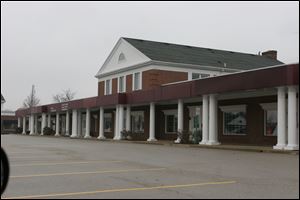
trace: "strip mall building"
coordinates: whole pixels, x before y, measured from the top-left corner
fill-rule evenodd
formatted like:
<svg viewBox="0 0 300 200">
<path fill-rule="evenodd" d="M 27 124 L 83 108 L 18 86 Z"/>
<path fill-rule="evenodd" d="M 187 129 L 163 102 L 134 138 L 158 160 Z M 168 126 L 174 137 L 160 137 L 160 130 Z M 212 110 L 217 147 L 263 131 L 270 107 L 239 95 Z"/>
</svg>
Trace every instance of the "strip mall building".
<svg viewBox="0 0 300 200">
<path fill-rule="evenodd" d="M 123 139 L 121 131 L 129 131 L 134 140 L 154 141 L 159 140 L 177 140 L 177 132 L 189 134 L 196 130 L 200 130 L 202 134 L 200 145 L 239 144 L 272 146 L 276 149 L 289 150 L 298 150 L 299 146 L 298 112 L 299 64 L 284 64 L 277 60 L 277 51 L 268 51 L 258 55 L 172 44 L 127 38 L 120 38 L 96 76 L 98 80 L 98 96 L 61 103 L 40 106 L 29 109 L 20 109 L 15 113 L 18 117 L 18 126 L 23 128 L 23 135 L 29 129 L 31 134 L 43 134 L 43 127 L 52 127 L 56 132 L 55 136 L 69 136 L 73 138 L 82 137 L 86 138 L 95 137 L 101 140 L 108 138 L 119 140 Z"/>
</svg>

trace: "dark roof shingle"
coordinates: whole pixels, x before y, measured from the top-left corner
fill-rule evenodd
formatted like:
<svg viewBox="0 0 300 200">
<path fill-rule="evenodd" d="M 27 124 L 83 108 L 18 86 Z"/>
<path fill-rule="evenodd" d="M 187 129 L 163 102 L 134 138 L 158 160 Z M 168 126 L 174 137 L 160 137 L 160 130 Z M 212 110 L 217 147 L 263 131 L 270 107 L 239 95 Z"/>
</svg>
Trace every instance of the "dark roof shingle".
<svg viewBox="0 0 300 200">
<path fill-rule="evenodd" d="M 251 54 L 228 51 L 205 48 L 174 44 L 158 42 L 137 39 L 129 38 L 123 38 L 136 48 L 143 53 L 152 60 L 168 62 L 199 65 L 218 67 L 223 69 L 226 62 L 226 68 L 236 69 L 241 70 L 247 70 L 252 69 L 283 64 L 282 62 L 263 56 Z"/>
</svg>

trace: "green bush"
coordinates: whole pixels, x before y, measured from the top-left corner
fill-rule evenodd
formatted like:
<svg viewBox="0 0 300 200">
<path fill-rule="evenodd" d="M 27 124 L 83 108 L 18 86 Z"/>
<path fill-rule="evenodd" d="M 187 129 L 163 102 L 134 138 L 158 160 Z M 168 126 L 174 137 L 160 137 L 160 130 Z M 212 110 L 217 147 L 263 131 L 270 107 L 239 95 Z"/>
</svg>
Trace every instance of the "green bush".
<svg viewBox="0 0 300 200">
<path fill-rule="evenodd" d="M 201 131 L 197 129 L 193 131 L 192 134 L 192 143 L 195 144 L 199 144 L 200 140 L 201 142 L 202 136 L 202 131 Z"/>
<path fill-rule="evenodd" d="M 54 135 L 55 133 L 56 132 L 52 129 L 48 127 L 45 127 L 43 130 L 44 135 Z"/>
<path fill-rule="evenodd" d="M 17 133 L 22 133 L 23 132 L 23 128 L 21 127 L 17 127 L 15 131 Z"/>
</svg>

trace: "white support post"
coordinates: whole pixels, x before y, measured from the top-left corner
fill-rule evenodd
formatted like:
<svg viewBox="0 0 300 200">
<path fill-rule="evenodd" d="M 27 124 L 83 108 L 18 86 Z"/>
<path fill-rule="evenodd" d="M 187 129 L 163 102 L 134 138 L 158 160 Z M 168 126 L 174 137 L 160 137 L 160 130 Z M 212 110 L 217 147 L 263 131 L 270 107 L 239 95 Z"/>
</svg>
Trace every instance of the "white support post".
<svg viewBox="0 0 300 200">
<path fill-rule="evenodd" d="M 275 149 L 280 149 L 280 150 L 284 149 L 285 146 L 286 148 L 286 94 L 285 87 L 279 87 L 277 93 L 277 122 L 278 126 L 277 137 L 277 142 L 276 146 L 272 147 Z"/>
<path fill-rule="evenodd" d="M 41 135 L 44 135 L 44 129 L 46 126 L 46 113 L 42 113 L 42 118 L 41 131 Z"/>
<path fill-rule="evenodd" d="M 47 123 L 47 127 L 50 128 L 51 128 L 51 113 L 48 114 L 48 118 L 47 121 L 48 119 Z"/>
<path fill-rule="evenodd" d="M 155 104 L 156 103 L 152 102 L 150 104 L 150 122 L 149 133 L 149 137 L 147 141 L 150 142 L 157 141 L 155 137 Z"/>
<path fill-rule="evenodd" d="M 283 149 L 288 150 L 299 150 L 298 138 L 297 127 L 297 115 L 296 111 L 297 107 L 297 98 L 296 96 L 297 90 L 295 86 L 289 86 L 288 89 L 288 145 Z"/>
<path fill-rule="evenodd" d="M 99 113 L 100 111 L 99 115 L 100 113 L 99 118 L 99 135 L 98 139 L 101 140 L 102 140 L 106 139 L 104 135 L 104 111 L 103 107 L 100 107 L 100 109 Z"/>
<path fill-rule="evenodd" d="M 30 116 L 30 135 L 34 135 L 34 116 L 32 113 Z"/>
<path fill-rule="evenodd" d="M 216 95 L 215 94 L 211 94 L 209 97 L 209 140 L 207 144 L 210 145 L 217 145 L 221 144 L 218 142 L 218 123 L 217 121 L 218 111 Z"/>
<path fill-rule="evenodd" d="M 183 129 L 184 111 L 183 101 L 184 100 L 180 99 L 178 101 L 178 122 L 177 126 L 178 124 L 177 130 L 179 133 L 183 133 Z M 178 137 L 177 140 L 173 141 L 176 143 L 180 143 L 181 142 L 181 138 Z"/>
<path fill-rule="evenodd" d="M 77 114 L 78 113 L 77 124 L 78 128 L 77 126 L 77 136 L 80 137 L 82 136 L 82 114 L 80 110 L 78 110 Z"/>
<path fill-rule="evenodd" d="M 37 113 L 34 117 L 34 122 L 35 120 L 34 127 L 34 132 L 37 136 L 38 134 L 38 116 Z"/>
<path fill-rule="evenodd" d="M 70 134 L 70 114 L 68 110 L 66 113 L 66 136 L 69 136 Z"/>
<path fill-rule="evenodd" d="M 119 133 L 118 135 L 119 131 L 119 105 L 116 105 L 115 120 L 115 125 L 114 138 L 112 139 L 116 140 L 119 140 Z"/>
<path fill-rule="evenodd" d="M 71 138 L 76 138 L 78 137 L 77 133 L 78 135 L 77 126 L 78 128 L 77 121 L 78 115 L 77 110 L 73 110 L 72 113 L 72 133 Z"/>
<path fill-rule="evenodd" d="M 88 107 L 86 110 L 86 130 L 84 138 L 91 138 L 90 133 L 90 110 Z"/>
<path fill-rule="evenodd" d="M 119 134 L 118 132 L 119 138 L 117 139 L 122 140 L 123 138 L 122 132 L 124 129 L 124 105 L 120 105 L 119 108 Z"/>
<path fill-rule="evenodd" d="M 23 119 L 23 129 L 22 134 L 25 135 L 26 133 L 26 116 L 24 116 Z"/>
<path fill-rule="evenodd" d="M 21 127 L 21 117 L 18 117 L 18 128 Z"/>
<path fill-rule="evenodd" d="M 57 111 L 56 116 L 56 132 L 55 136 L 60 136 L 60 135 L 59 131 L 60 127 L 59 121 L 60 122 L 59 114 Z"/>
<path fill-rule="evenodd" d="M 203 120 L 202 141 L 198 144 L 207 144 L 208 142 L 209 126 L 209 108 L 208 97 L 209 96 L 205 95 L 203 97 L 203 105 L 202 114 Z"/>
<path fill-rule="evenodd" d="M 131 131 L 131 127 L 130 129 L 131 125 L 131 109 L 130 105 L 127 105 L 126 110 L 126 131 Z"/>
</svg>

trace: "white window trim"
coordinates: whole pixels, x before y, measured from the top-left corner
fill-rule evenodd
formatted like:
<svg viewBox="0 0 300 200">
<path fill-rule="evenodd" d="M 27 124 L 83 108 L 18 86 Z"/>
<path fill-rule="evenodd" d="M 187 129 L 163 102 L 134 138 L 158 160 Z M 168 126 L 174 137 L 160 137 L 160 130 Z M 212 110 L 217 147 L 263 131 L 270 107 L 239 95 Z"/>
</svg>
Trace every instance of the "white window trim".
<svg viewBox="0 0 300 200">
<path fill-rule="evenodd" d="M 222 106 L 218 107 L 220 108 L 222 112 L 246 112 L 246 109 L 247 105 L 235 105 L 231 106 Z"/>
<path fill-rule="evenodd" d="M 219 107 L 223 113 L 223 133 L 221 133 L 225 136 L 245 136 L 249 135 L 247 133 L 245 134 L 229 133 L 224 133 L 225 127 L 225 115 L 224 117 L 225 112 L 245 112 L 247 115 L 247 113 L 246 109 L 247 105 L 235 105 L 231 106 L 221 106 Z M 246 125 L 247 127 L 247 123 L 246 121 Z"/>
<path fill-rule="evenodd" d="M 118 85 L 117 83 L 118 87 L 118 93 L 125 93 L 126 91 L 126 76 L 121 76 L 119 77 L 118 78 Z M 124 91 L 120 91 L 120 78 L 123 77 L 123 83 Z"/>
<path fill-rule="evenodd" d="M 261 103 L 260 106 L 265 110 L 277 110 L 277 103 Z"/>
<path fill-rule="evenodd" d="M 142 72 L 141 71 L 137 71 L 136 73 L 135 71 L 132 75 L 132 91 L 135 91 L 142 90 Z M 135 77 L 138 72 L 140 74 L 139 88 L 137 89 L 135 89 Z"/>
<path fill-rule="evenodd" d="M 104 81 L 105 85 L 104 90 L 105 88 L 104 93 L 105 91 L 105 95 L 111 95 L 112 93 L 112 79 L 108 79 Z M 109 94 L 107 94 L 106 87 L 107 81 L 111 82 L 110 83 Z"/>
<path fill-rule="evenodd" d="M 267 111 L 277 111 L 277 103 L 273 102 L 275 103 L 261 103 L 260 105 L 264 111 L 264 136 L 267 137 L 278 137 L 275 135 L 267 135 L 266 132 L 267 115 Z"/>
</svg>

